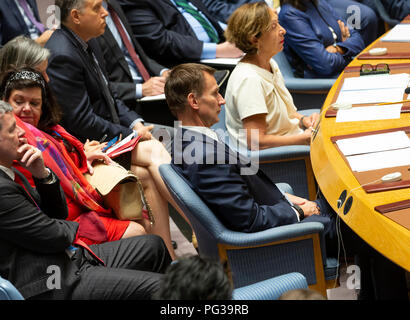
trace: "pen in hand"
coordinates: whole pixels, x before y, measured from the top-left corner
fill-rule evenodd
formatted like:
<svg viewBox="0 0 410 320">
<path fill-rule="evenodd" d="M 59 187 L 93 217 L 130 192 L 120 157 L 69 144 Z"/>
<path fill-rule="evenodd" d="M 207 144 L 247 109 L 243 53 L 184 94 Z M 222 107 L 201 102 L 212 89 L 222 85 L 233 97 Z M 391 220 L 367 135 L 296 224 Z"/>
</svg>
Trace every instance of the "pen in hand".
<svg viewBox="0 0 410 320">
<path fill-rule="evenodd" d="M 100 144 L 104 142 L 107 137 L 107 134 L 104 134 L 103 136 L 99 141 Z"/>
</svg>

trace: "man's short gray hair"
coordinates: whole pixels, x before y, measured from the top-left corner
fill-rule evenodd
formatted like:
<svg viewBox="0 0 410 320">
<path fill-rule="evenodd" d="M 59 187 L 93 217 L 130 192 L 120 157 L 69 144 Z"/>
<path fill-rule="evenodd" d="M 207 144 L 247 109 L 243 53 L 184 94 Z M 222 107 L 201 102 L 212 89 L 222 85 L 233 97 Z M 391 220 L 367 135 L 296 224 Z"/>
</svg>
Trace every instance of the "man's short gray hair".
<svg viewBox="0 0 410 320">
<path fill-rule="evenodd" d="M 81 10 L 84 7 L 86 0 L 55 0 L 55 5 L 60 8 L 61 19 L 61 23 L 63 23 L 67 22 L 67 19 L 73 9 Z"/>
<path fill-rule="evenodd" d="M 8 113 L 13 112 L 13 109 L 10 104 L 4 101 L 0 100 L 0 119 L 2 119 L 4 114 Z M 2 121 L 0 121 L 0 131 L 2 128 Z"/>
</svg>

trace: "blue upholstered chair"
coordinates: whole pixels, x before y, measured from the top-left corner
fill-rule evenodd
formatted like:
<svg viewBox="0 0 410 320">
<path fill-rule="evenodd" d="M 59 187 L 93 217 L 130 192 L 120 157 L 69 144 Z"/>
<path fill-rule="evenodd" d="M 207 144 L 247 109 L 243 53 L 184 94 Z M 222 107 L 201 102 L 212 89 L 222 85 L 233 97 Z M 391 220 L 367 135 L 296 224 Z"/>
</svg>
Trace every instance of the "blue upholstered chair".
<svg viewBox="0 0 410 320">
<path fill-rule="evenodd" d="M 306 279 L 302 274 L 295 272 L 286 274 L 245 286 L 240 288 L 234 289 L 232 296 L 233 300 L 277 300 L 284 293 L 291 290 L 302 289 L 308 288 L 307 284 Z"/>
<path fill-rule="evenodd" d="M 258 151 L 249 151 L 248 156 L 259 160 L 259 168 L 276 182 L 282 182 L 291 185 L 294 191 L 295 195 L 312 200 L 316 199 L 317 189 L 315 180 L 310 160 L 310 146 L 296 145 L 284 146 L 266 149 Z M 225 137 L 227 138 L 225 142 L 229 144 L 228 135 L 225 122 L 225 106 L 223 106 L 219 115 L 219 122 L 214 125 L 211 129 L 218 129 L 226 132 Z M 300 113 L 308 115 L 314 112 L 320 112 L 320 110 L 301 110 Z"/>
<path fill-rule="evenodd" d="M 284 78 L 286 87 L 291 93 L 298 110 L 317 108 L 321 108 L 326 98 L 328 92 L 337 79 L 330 78 L 308 79 L 295 77 L 291 67 L 283 51 L 281 51 L 272 58 L 277 62 L 277 63 Z"/>
<path fill-rule="evenodd" d="M 22 296 L 16 288 L 7 280 L 1 277 L 0 278 L 0 300 L 24 300 L 23 296 Z"/>
<path fill-rule="evenodd" d="M 324 228 L 321 223 L 313 222 L 300 223 L 282 226 L 254 233 L 245 233 L 227 230 L 197 194 L 192 190 L 184 177 L 169 164 L 162 164 L 159 169 L 161 175 L 173 198 L 189 220 L 196 235 L 199 255 L 220 259 L 223 263 L 227 261 L 234 288 L 239 288 L 291 272 L 299 272 L 305 277 L 310 288 L 319 292 L 326 297 L 326 281 L 332 282 L 336 277 L 337 259 L 323 259 L 321 240 L 321 234 Z"/>
</svg>

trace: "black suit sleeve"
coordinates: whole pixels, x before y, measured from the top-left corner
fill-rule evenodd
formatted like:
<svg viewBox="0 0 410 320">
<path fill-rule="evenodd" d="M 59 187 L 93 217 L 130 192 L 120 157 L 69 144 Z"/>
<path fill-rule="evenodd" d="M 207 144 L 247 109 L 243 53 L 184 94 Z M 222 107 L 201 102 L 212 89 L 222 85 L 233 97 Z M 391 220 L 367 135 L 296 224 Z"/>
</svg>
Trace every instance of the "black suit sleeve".
<svg viewBox="0 0 410 320">
<path fill-rule="evenodd" d="M 274 205 L 261 205 L 256 202 L 249 189 L 238 173 L 234 171 L 232 166 L 228 164 L 216 165 L 192 165 L 188 166 L 186 174 L 190 179 L 194 186 L 195 191 L 200 195 L 225 226 L 232 230 L 246 232 L 255 232 L 282 225 L 298 222 L 296 214 L 288 202 L 284 199 L 278 199 Z"/>
<path fill-rule="evenodd" d="M 84 71 L 78 63 L 79 57 L 64 55 L 55 55 L 50 61 L 47 71 L 50 77 L 50 84 L 64 113 L 64 126 L 78 138 L 83 141 L 87 139 L 94 140 L 99 140 L 104 133 L 107 133 L 109 139 L 122 134 L 124 138 L 132 132 L 129 128 L 123 125 L 114 123 L 96 114 L 93 110 L 87 90 L 84 84 Z M 129 121 L 129 113 L 119 108 L 119 112 L 120 122 Z"/>
<path fill-rule="evenodd" d="M 214 0 L 202 0 L 203 4 L 207 7 L 208 11 L 216 18 L 220 21 L 226 23 L 231 14 L 238 8 L 242 5 L 246 3 L 252 3 L 260 1 L 261 0 L 238 0 L 233 3 L 228 1 Z"/>
<path fill-rule="evenodd" d="M 41 200 L 41 208 L 43 212 L 51 218 L 61 219 L 65 220 L 68 216 L 68 208 L 64 192 L 61 187 L 59 181 L 58 177 L 52 172 L 55 178 L 55 182 L 51 184 L 46 184 L 42 183 L 37 179 L 33 175 L 33 178 L 37 191 L 40 196 Z"/>
<path fill-rule="evenodd" d="M 72 243 L 75 237 L 78 224 L 75 222 L 49 218 L 46 214 L 36 207 L 26 194 L 22 187 L 13 182 L 7 183 L 0 184 L 0 197 L 1 201 L 0 212 L 0 237 L 8 241 L 32 251 L 42 253 L 54 253 L 63 251 Z M 54 191 L 45 198 L 49 198 L 60 192 L 59 183 L 50 186 L 47 192 Z M 45 195 L 40 196 L 45 197 Z"/>
<path fill-rule="evenodd" d="M 121 1 L 123 10 L 126 15 L 135 37 L 143 47 L 148 55 L 158 61 L 162 62 L 161 57 L 167 57 L 167 60 L 173 60 L 175 64 L 188 61 L 197 61 L 200 59 L 203 47 L 203 42 L 199 40 L 193 35 L 188 34 L 184 32 L 176 32 L 169 29 L 162 21 L 159 17 L 159 13 L 157 13 L 153 10 L 149 1 L 125 1 Z"/>
</svg>

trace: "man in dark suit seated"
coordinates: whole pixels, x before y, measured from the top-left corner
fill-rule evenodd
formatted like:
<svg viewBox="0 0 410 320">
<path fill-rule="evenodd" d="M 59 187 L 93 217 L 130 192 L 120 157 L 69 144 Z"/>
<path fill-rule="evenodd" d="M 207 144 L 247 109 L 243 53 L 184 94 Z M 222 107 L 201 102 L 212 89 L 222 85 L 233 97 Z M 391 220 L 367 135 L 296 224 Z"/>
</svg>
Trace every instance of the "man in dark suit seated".
<svg viewBox="0 0 410 320">
<path fill-rule="evenodd" d="M 108 13 L 102 6 L 102 0 L 94 1 L 90 0 L 70 1 L 57 0 L 56 5 L 61 9 L 61 28 L 56 30 L 45 45 L 50 51 L 49 65 L 47 71 L 50 80 L 50 84 L 63 111 L 62 125 L 70 132 L 83 142 L 87 139 L 99 141 L 103 135 L 107 133 L 107 139 L 111 139 L 121 134 L 124 138 L 136 130 L 143 140 L 152 138 L 150 133 L 151 127 L 144 126 L 142 117 L 127 107 L 109 84 L 103 64 L 98 45 L 95 38 L 103 34 L 106 25 L 105 20 Z"/>
<path fill-rule="evenodd" d="M 16 125 L 12 107 L 0 100 L 0 275 L 11 282 L 26 299 L 149 299 L 159 288 L 159 280 L 171 261 L 169 254 L 161 238 L 153 235 L 135 237 L 103 244 L 88 246 L 76 238 L 79 223 L 64 220 L 68 214 L 66 201 L 58 179 L 52 171 L 44 166 L 41 151 L 27 143 L 24 137 L 25 132 Z M 13 163 L 17 159 L 34 177 L 36 190 L 32 188 L 27 180 L 17 170 L 13 170 Z"/>
<path fill-rule="evenodd" d="M 174 136 L 172 165 L 187 180 L 191 187 L 203 200 L 225 226 L 231 230 L 245 232 L 256 232 L 283 225 L 312 221 L 321 222 L 325 227 L 326 253 L 330 256 L 337 256 L 336 214 L 322 196 L 313 202 L 290 194 L 283 194 L 269 178 L 252 162 L 231 149 L 224 143 L 225 139 L 209 128 L 219 121 L 218 115 L 225 100 L 219 93 L 219 88 L 213 76 L 214 69 L 204 65 L 190 63 L 179 65 L 171 70 L 165 85 L 165 93 L 168 106 L 182 124 Z M 362 281 L 362 298 L 377 299 L 407 297 L 403 270 L 377 253 L 352 232 L 344 222 L 340 221 L 341 230 L 346 248 L 351 255 L 358 253 L 361 260 L 370 261 L 380 269 L 361 269 Z M 388 271 L 389 282 L 386 279 L 386 273 L 382 272 L 383 268 Z"/>
<path fill-rule="evenodd" d="M 174 118 L 171 115 L 164 99 L 160 99 L 150 102 L 143 102 L 136 100 L 145 97 L 160 95 L 164 93 L 165 78 L 168 69 L 147 56 L 142 47 L 133 36 L 131 28 L 120 5 L 114 0 L 110 0 L 102 3 L 108 13 L 106 20 L 107 25 L 103 34 L 97 38 L 98 43 L 101 49 L 109 81 L 117 93 L 119 99 L 123 100 L 126 105 L 140 114 L 149 121 L 164 124 L 173 125 Z"/>
<path fill-rule="evenodd" d="M 3 45 L 12 39 L 19 35 L 24 35 L 36 40 L 39 44 L 44 45 L 52 34 L 53 30 L 48 30 L 41 22 L 36 1 L 37 0 L 2 0 L 0 3 L 0 44 Z"/>
<path fill-rule="evenodd" d="M 108 0 L 103 4 L 109 14 L 106 19 L 107 24 L 104 34 L 97 38 L 97 40 L 103 52 L 105 67 L 107 71 L 109 80 L 114 86 L 120 98 L 128 103 L 133 101 L 135 105 L 135 100 L 147 96 L 151 96 L 164 94 L 165 76 L 168 69 L 147 56 L 137 40 L 133 37 L 131 28 L 120 5 L 114 0 Z"/>
<path fill-rule="evenodd" d="M 132 28 L 133 34 L 151 58 L 168 67 L 176 65 L 180 63 L 198 61 L 202 59 L 225 58 L 234 58 L 242 56 L 242 52 L 232 44 L 225 41 L 223 29 L 216 19 L 215 20 L 200 0 L 158 0 L 154 1 L 148 0 L 118 0 Z"/>
</svg>

